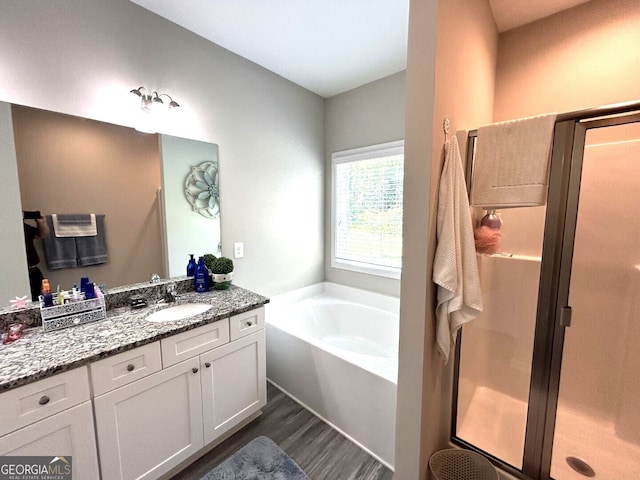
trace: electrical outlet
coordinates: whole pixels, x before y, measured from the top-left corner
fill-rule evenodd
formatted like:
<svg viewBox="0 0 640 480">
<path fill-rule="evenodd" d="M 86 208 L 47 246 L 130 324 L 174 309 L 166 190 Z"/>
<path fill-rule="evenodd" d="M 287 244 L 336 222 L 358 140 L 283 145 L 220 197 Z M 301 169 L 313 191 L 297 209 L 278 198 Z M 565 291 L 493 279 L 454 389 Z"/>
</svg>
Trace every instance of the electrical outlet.
<svg viewBox="0 0 640 480">
<path fill-rule="evenodd" d="M 244 255 L 244 250 L 243 243 L 241 242 L 238 242 L 234 243 L 234 258 L 242 258 Z"/>
</svg>

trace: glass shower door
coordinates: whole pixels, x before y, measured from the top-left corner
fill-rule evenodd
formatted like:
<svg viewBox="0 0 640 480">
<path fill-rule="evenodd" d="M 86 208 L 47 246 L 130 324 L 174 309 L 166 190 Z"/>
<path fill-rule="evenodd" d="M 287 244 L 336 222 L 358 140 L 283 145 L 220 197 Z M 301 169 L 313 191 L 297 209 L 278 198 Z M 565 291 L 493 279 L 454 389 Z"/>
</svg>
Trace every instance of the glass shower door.
<svg viewBox="0 0 640 480">
<path fill-rule="evenodd" d="M 477 256 L 483 299 L 483 314 L 465 326 L 460 339 L 457 403 L 457 414 L 454 436 L 518 469 L 522 468 L 528 407 L 529 389 L 534 340 L 540 269 L 540 253 L 544 223 L 545 206 L 501 211 L 504 254 Z"/>
<path fill-rule="evenodd" d="M 640 136 L 640 122 L 587 130 L 581 172 L 568 301 L 572 311 L 571 327 L 565 330 L 550 476 L 557 480 L 576 480 L 593 477 L 603 480 L 640 478 L 640 299 Z"/>
</svg>

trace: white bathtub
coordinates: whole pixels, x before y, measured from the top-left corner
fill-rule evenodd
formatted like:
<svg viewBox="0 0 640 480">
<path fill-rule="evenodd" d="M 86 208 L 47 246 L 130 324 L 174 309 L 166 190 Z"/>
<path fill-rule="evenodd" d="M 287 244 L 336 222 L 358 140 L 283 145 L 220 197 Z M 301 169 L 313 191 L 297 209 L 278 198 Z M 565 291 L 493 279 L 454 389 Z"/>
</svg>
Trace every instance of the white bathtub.
<svg viewBox="0 0 640 480">
<path fill-rule="evenodd" d="M 399 299 L 388 296 L 331 283 L 321 283 L 272 298 L 266 309 L 267 359 L 267 377 L 272 382 L 358 444 L 387 466 L 393 470 L 394 459 L 396 398 L 398 359 Z"/>
</svg>

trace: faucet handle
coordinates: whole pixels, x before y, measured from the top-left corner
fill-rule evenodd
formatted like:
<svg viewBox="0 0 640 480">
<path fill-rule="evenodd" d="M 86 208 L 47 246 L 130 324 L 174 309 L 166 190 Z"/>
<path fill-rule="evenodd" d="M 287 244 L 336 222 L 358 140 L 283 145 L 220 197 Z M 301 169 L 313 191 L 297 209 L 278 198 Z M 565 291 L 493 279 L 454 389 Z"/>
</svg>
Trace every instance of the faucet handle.
<svg viewBox="0 0 640 480">
<path fill-rule="evenodd" d="M 152 283 L 156 283 L 160 282 L 160 277 L 157 273 L 153 273 L 151 276 L 150 282 Z"/>
<path fill-rule="evenodd" d="M 165 300 L 172 303 L 176 302 L 179 300 L 179 296 L 177 293 L 177 287 L 175 282 L 171 282 L 166 285 L 165 290 Z"/>
</svg>

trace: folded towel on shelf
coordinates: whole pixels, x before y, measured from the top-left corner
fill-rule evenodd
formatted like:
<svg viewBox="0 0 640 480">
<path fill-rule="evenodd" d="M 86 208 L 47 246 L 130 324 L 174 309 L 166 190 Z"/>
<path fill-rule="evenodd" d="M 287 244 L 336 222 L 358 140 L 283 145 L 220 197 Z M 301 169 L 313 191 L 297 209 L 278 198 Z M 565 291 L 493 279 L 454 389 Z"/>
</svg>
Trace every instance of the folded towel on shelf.
<svg viewBox="0 0 640 480">
<path fill-rule="evenodd" d="M 489 209 L 534 206 L 545 205 L 547 196 L 549 163 L 552 144 L 556 113 L 492 124 L 478 128 L 472 178 L 471 206 Z"/>
<path fill-rule="evenodd" d="M 95 214 L 52 214 L 53 230 L 55 237 L 76 237 L 93 236 L 97 235 L 96 218 Z"/>
<path fill-rule="evenodd" d="M 76 267 L 78 265 L 77 260 L 77 255 L 75 238 L 71 237 L 57 237 L 54 235 L 50 235 L 43 239 L 43 243 L 46 260 L 49 269 L 54 270 L 56 269 Z M 46 215 L 45 218 L 50 231 L 54 232 L 54 227 L 52 215 Z"/>
<path fill-rule="evenodd" d="M 78 260 L 78 265 L 83 266 L 100 264 L 108 262 L 108 252 L 106 243 L 105 228 L 105 215 L 95 215 L 96 230 L 97 234 L 94 236 L 79 236 L 75 238 Z"/>
<path fill-rule="evenodd" d="M 473 228 L 461 159 L 457 139 L 455 135 L 445 143 L 445 160 L 440 180 L 437 213 L 437 241 L 433 271 L 433 280 L 437 287 L 436 328 L 436 337 L 438 348 L 447 364 L 457 331 L 466 323 L 478 316 L 482 311 L 482 299 L 473 233 Z"/>
</svg>

